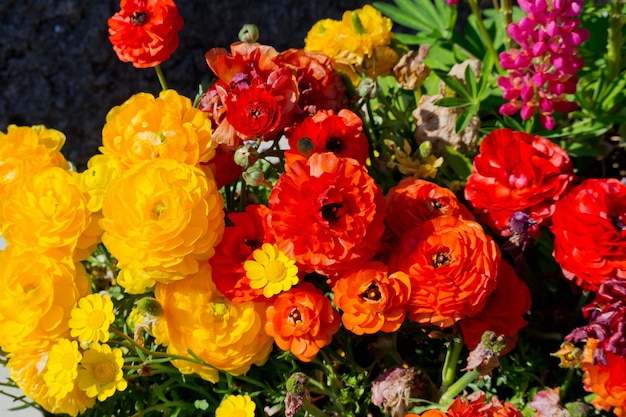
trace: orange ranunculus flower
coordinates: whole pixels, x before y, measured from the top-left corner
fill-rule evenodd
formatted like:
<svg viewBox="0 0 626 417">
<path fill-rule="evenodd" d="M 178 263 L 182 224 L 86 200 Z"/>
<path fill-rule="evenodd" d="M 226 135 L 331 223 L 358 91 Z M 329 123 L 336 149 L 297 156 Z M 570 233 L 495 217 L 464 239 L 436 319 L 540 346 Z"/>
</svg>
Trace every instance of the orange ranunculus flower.
<svg viewBox="0 0 626 417">
<path fill-rule="evenodd" d="M 77 173 L 68 171 L 58 167 L 50 167 L 30 175 L 20 177 L 10 188 L 0 203 L 0 226 L 8 245 L 17 249 L 45 253 L 58 259 L 68 257 L 78 261 L 89 257 L 99 240 L 100 230 L 87 206 L 88 196 L 79 190 L 79 177 Z"/>
<path fill-rule="evenodd" d="M 333 153 L 318 153 L 310 156 L 307 162 L 295 161 L 290 170 L 282 175 L 276 183 L 270 195 L 268 204 L 271 210 L 271 225 L 278 244 L 284 246 L 291 246 L 289 255 L 307 272 L 314 270 L 323 273 L 335 271 L 347 262 L 369 260 L 375 252 L 384 230 L 383 220 L 385 213 L 384 197 L 379 187 L 368 173 L 366 167 L 360 164 L 355 159 L 338 157 Z"/>
<path fill-rule="evenodd" d="M 412 177 L 406 177 L 388 191 L 386 195 L 387 212 L 386 223 L 397 236 L 401 236 L 405 232 L 429 219 L 441 216 L 454 216 L 461 217 L 467 220 L 474 220 L 474 216 L 457 198 L 453 192 L 432 182 Z"/>
<path fill-rule="evenodd" d="M 363 133 L 362 120 L 350 110 L 342 109 L 336 114 L 330 110 L 322 110 L 306 118 L 292 129 L 286 132 L 290 149 L 285 150 L 285 163 L 287 170 L 297 160 L 305 161 L 312 153 L 334 152 L 337 156 L 356 159 L 360 164 L 365 164 L 368 157 L 369 146 L 367 137 Z"/>
<path fill-rule="evenodd" d="M 213 256 L 214 248 L 222 237 L 224 226 L 222 198 L 217 189 L 213 178 L 207 176 L 198 168 L 171 159 L 155 159 L 139 163 L 126 171 L 109 185 L 102 209 L 103 218 L 99 221 L 104 233 L 102 241 L 113 256 L 118 259 L 118 267 L 143 271 L 157 281 L 169 281 L 184 278 L 187 274 L 197 273 L 199 263 Z"/>
<path fill-rule="evenodd" d="M 429 220 L 405 233 L 391 256 L 390 263 L 390 271 L 402 271 L 408 274 L 411 280 L 412 293 L 407 306 L 410 319 L 420 323 L 428 323 L 442 327 L 449 327 L 462 318 L 476 315 L 484 306 L 488 296 L 496 287 L 498 268 L 500 261 L 500 252 L 492 238 L 486 235 L 481 225 L 475 222 L 452 216 L 445 216 Z"/>
<path fill-rule="evenodd" d="M 191 100 L 170 89 L 161 92 L 157 98 L 148 93 L 139 93 L 134 95 L 121 105 L 110 109 L 102 133 L 102 145 L 99 149 L 103 154 L 119 159 L 124 167 L 129 167 L 144 160 L 161 158 L 175 160 L 191 165 L 196 165 L 201 162 L 207 162 L 214 157 L 217 144 L 212 140 L 211 123 L 206 113 L 192 107 Z"/>
<path fill-rule="evenodd" d="M 199 271 L 182 280 L 167 284 L 157 283 L 154 295 L 163 307 L 163 313 L 157 321 L 164 323 L 169 341 L 167 349 L 168 353 L 187 356 L 189 350 L 217 369 L 237 375 L 246 373 L 252 364 L 261 365 L 266 361 L 272 349 L 273 341 L 263 330 L 265 319 L 265 304 L 252 302 L 232 303 L 218 291 L 212 281 L 211 266 L 207 263 L 203 263 Z M 203 378 L 216 383 L 219 377 L 216 369 L 195 365 L 185 361 L 175 361 L 174 364 L 184 373 L 196 372 Z"/>
<path fill-rule="evenodd" d="M 505 335 L 506 345 L 501 354 L 505 354 L 514 348 L 518 339 L 518 331 L 527 325 L 527 321 L 523 318 L 530 308 L 532 301 L 530 291 L 526 283 L 517 276 L 515 270 L 508 262 L 502 260 L 498 269 L 498 277 L 496 289 L 488 297 L 485 305 L 476 316 L 463 318 L 460 322 L 463 340 L 469 350 L 473 350 L 480 342 L 484 332 L 490 330 L 499 335 Z"/>
<path fill-rule="evenodd" d="M 4 195 L 7 186 L 23 175 L 36 172 L 52 166 L 56 166 L 65 169 L 69 168 L 68 163 L 60 151 L 65 142 L 65 135 L 60 131 L 53 129 L 49 129 L 42 125 L 26 126 L 9 125 L 6 133 L 0 131 L 0 195 Z"/>
<path fill-rule="evenodd" d="M 393 332 L 399 329 L 405 318 L 406 314 L 405 304 L 409 297 L 411 290 L 411 285 L 409 277 L 401 271 L 388 275 L 387 266 L 379 262 L 371 262 L 350 273 L 344 275 L 334 283 L 333 289 L 335 305 L 342 311 L 342 322 L 347 329 L 358 335 L 375 333 L 379 331 L 388 332 Z"/>
<path fill-rule="evenodd" d="M 284 350 L 288 350 L 302 361 L 309 362 L 315 357 L 321 348 L 330 344 L 333 336 L 340 328 L 340 320 L 338 312 L 333 308 L 330 302 L 319 289 L 307 282 L 303 282 L 290 290 L 282 293 L 277 296 L 272 304 L 268 306 L 266 310 L 267 320 L 265 326 L 266 333 L 274 338 L 278 347 Z"/>
<path fill-rule="evenodd" d="M 610 353 L 605 353 L 606 366 L 594 360 L 594 352 L 598 345 L 599 341 L 593 338 L 589 338 L 586 343 L 582 359 L 581 366 L 584 372 L 583 379 L 584 387 L 586 391 L 595 393 L 597 395 L 590 403 L 598 410 L 612 410 L 615 415 L 619 417 L 626 417 L 626 357 L 623 358 L 617 355 Z"/>
<path fill-rule="evenodd" d="M 12 245 L 0 252 L 0 349 L 10 352 L 29 347 L 43 348 L 60 337 L 69 337 L 69 328 L 68 323 L 72 309 L 79 298 L 91 292 L 90 284 L 85 271 L 80 263 L 74 264 L 69 260 L 61 261 L 41 253 L 14 250 Z"/>
<path fill-rule="evenodd" d="M 153 67 L 168 59 L 177 48 L 179 44 L 178 33 L 183 26 L 183 21 L 173 0 L 121 0 L 120 6 L 121 10 L 114 15 L 108 20 L 109 32 L 109 38 L 119 59 L 124 62 L 131 62 L 134 67 L 141 68 Z"/>
</svg>

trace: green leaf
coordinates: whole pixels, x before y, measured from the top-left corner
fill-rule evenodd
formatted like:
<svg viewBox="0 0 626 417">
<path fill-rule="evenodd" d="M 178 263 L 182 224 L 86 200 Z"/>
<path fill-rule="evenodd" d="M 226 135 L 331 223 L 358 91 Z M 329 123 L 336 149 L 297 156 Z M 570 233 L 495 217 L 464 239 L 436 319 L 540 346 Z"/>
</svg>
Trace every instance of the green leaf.
<svg viewBox="0 0 626 417">
<path fill-rule="evenodd" d="M 619 77 L 607 86 L 606 90 L 609 93 L 599 100 L 601 100 L 601 107 L 605 112 L 609 112 L 616 106 L 622 102 L 626 97 L 626 72 L 622 72 Z"/>
<path fill-rule="evenodd" d="M 372 4 L 378 9 L 385 15 L 390 18 L 393 22 L 406 27 L 419 31 L 430 31 L 431 26 L 426 22 L 415 18 L 411 15 L 407 14 L 407 12 L 387 3 L 379 3 L 377 2 Z"/>
<path fill-rule="evenodd" d="M 468 93 L 464 85 L 457 79 L 448 75 L 445 71 L 436 69 L 433 70 L 440 79 L 449 87 L 456 93 L 460 96 L 465 98 L 471 101 L 471 97 Z"/>
<path fill-rule="evenodd" d="M 470 65 L 466 65 L 464 76 L 465 82 L 469 90 L 470 94 L 473 98 L 477 98 L 478 94 L 477 83 L 477 76 L 472 69 Z"/>
<path fill-rule="evenodd" d="M 474 105 L 471 105 L 470 107 L 458 116 L 456 122 L 455 127 L 455 131 L 458 133 L 462 132 L 467 126 L 473 115 L 476 114 L 476 109 Z"/>
<path fill-rule="evenodd" d="M 446 97 L 436 101 L 434 104 L 438 106 L 454 108 L 467 106 L 471 104 L 472 103 L 463 98 L 453 97 Z"/>
<path fill-rule="evenodd" d="M 461 180 L 466 181 L 470 175 L 472 171 L 472 163 L 469 158 L 460 152 L 456 150 L 449 146 L 445 146 L 444 160 L 447 165 L 452 169 Z"/>
</svg>

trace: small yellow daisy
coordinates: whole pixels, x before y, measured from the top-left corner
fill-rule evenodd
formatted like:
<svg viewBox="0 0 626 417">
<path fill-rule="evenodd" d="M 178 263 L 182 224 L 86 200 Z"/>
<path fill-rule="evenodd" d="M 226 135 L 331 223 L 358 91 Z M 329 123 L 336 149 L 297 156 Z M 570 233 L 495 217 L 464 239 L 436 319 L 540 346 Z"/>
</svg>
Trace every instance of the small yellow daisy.
<svg viewBox="0 0 626 417">
<path fill-rule="evenodd" d="M 66 339 L 60 339 L 52 346 L 48 357 L 46 369 L 43 375 L 44 380 L 49 390 L 49 395 L 53 396 L 58 400 L 63 399 L 67 394 L 73 390 L 77 376 L 78 365 L 82 358 L 82 356 L 79 351 L 77 342 Z"/>
<path fill-rule="evenodd" d="M 123 377 L 123 372 L 122 367 L 124 362 L 121 349 L 117 348 L 111 349 L 110 345 L 96 343 L 92 343 L 87 351 L 85 351 L 78 372 L 78 384 L 80 389 L 84 391 L 89 398 L 97 397 L 99 401 L 104 401 L 116 392 L 125 390 L 127 386 L 127 382 Z"/>
<path fill-rule="evenodd" d="M 268 298 L 280 293 L 288 290 L 299 282 L 298 275 L 298 268 L 295 264 L 295 261 L 289 258 L 275 245 L 264 243 L 260 249 L 256 249 L 253 253 L 254 260 L 249 260 L 244 263 L 244 268 L 246 271 L 246 275 L 250 280 L 250 288 L 257 289 L 263 288 L 263 295 Z"/>
<path fill-rule="evenodd" d="M 217 408 L 215 416 L 218 417 L 254 417 L 256 405 L 248 395 L 229 395 L 223 399 L 219 407 Z"/>
<path fill-rule="evenodd" d="M 94 342 L 106 342 L 109 338 L 109 327 L 115 318 L 113 311 L 113 303 L 108 295 L 94 294 L 90 294 L 78 300 L 78 306 L 72 309 L 69 324 L 71 331 L 71 336 L 77 338 L 81 342 L 91 343 Z"/>
</svg>

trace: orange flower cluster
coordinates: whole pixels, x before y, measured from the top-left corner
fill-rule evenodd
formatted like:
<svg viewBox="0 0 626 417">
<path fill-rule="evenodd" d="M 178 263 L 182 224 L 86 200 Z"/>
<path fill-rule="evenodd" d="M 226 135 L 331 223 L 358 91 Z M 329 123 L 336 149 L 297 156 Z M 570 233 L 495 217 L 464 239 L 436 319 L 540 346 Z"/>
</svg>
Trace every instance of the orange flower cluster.
<svg viewBox="0 0 626 417">
<path fill-rule="evenodd" d="M 581 366 L 584 372 L 583 381 L 584 389 L 597 395 L 591 402 L 594 407 L 599 410 L 613 411 L 616 416 L 621 417 L 626 416 L 626 377 L 626 358 L 614 354 L 608 353 L 605 355 L 606 364 L 602 364 L 594 360 L 594 353 L 598 346 L 599 340 L 592 338 L 587 340 L 583 355 Z"/>
</svg>

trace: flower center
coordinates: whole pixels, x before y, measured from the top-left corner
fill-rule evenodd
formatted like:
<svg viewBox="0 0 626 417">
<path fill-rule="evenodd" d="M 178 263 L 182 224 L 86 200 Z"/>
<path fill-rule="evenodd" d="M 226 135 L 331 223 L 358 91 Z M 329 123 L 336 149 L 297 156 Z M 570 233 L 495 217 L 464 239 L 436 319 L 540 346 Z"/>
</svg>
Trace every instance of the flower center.
<svg viewBox="0 0 626 417">
<path fill-rule="evenodd" d="M 92 329 L 97 329 L 101 328 L 106 319 L 106 316 L 104 312 L 99 310 L 95 310 L 97 311 L 92 311 L 89 315 L 87 322 L 88 327 Z"/>
<path fill-rule="evenodd" d="M 341 216 L 340 210 L 343 204 L 340 203 L 331 203 L 322 206 L 321 211 L 322 218 L 327 221 L 332 223 L 338 220 Z"/>
<path fill-rule="evenodd" d="M 246 245 L 249 247 L 253 250 L 257 249 L 261 247 L 263 242 L 261 240 L 257 239 L 252 239 L 250 240 L 245 240 L 244 243 Z"/>
<path fill-rule="evenodd" d="M 93 374 L 95 378 L 99 384 L 103 385 L 115 380 L 116 366 L 112 363 L 107 361 L 103 361 L 96 364 L 93 368 Z"/>
<path fill-rule="evenodd" d="M 382 297 L 382 295 L 380 289 L 377 284 L 378 283 L 372 282 L 368 287 L 365 292 L 361 293 L 361 297 L 369 301 L 379 301 Z"/>
<path fill-rule="evenodd" d="M 285 267 L 284 263 L 278 260 L 273 260 L 275 261 L 271 261 L 264 266 L 265 274 L 269 282 L 280 282 L 286 278 L 287 270 Z"/>
<path fill-rule="evenodd" d="M 212 303 L 213 313 L 213 317 L 220 320 L 223 320 L 226 315 L 228 314 L 229 310 L 229 306 L 226 302 L 222 301 L 219 301 Z"/>
<path fill-rule="evenodd" d="M 335 137 L 331 137 L 327 142 L 326 140 L 325 146 L 328 151 L 336 153 L 340 153 L 343 149 L 344 146 L 341 138 Z"/>
<path fill-rule="evenodd" d="M 152 213 L 155 220 L 158 220 L 162 213 L 165 211 L 166 207 L 164 203 L 162 202 L 158 202 L 153 206 Z"/>
<path fill-rule="evenodd" d="M 626 215 L 622 216 L 618 215 L 616 216 L 608 216 L 611 220 L 613 225 L 617 231 L 622 231 L 626 230 L 626 224 L 624 221 L 623 217 L 626 217 Z"/>
<path fill-rule="evenodd" d="M 440 268 L 440 267 L 449 265 L 451 263 L 452 259 L 449 253 L 445 252 L 434 254 L 432 258 L 434 267 L 436 268 Z"/>
<path fill-rule="evenodd" d="M 131 17 L 130 19 L 133 26 L 141 26 L 146 23 L 147 23 L 148 19 L 148 16 L 146 12 L 141 12 L 135 11 Z"/>
<path fill-rule="evenodd" d="M 430 203 L 433 210 L 438 210 L 442 208 L 443 206 L 443 204 L 439 201 L 435 199 L 432 199 Z"/>
<path fill-rule="evenodd" d="M 289 314 L 288 319 L 291 323 L 295 325 L 298 325 L 303 322 L 301 313 L 298 308 L 293 308 Z"/>
</svg>

